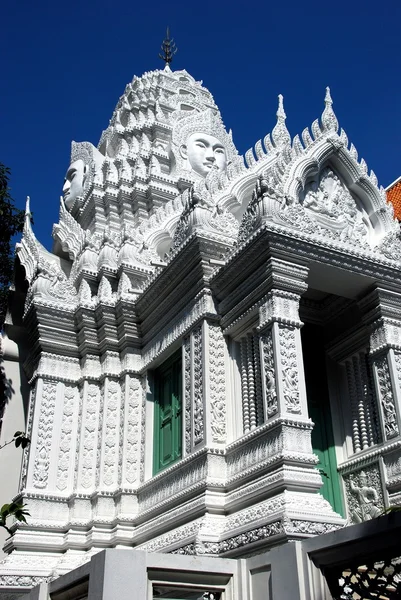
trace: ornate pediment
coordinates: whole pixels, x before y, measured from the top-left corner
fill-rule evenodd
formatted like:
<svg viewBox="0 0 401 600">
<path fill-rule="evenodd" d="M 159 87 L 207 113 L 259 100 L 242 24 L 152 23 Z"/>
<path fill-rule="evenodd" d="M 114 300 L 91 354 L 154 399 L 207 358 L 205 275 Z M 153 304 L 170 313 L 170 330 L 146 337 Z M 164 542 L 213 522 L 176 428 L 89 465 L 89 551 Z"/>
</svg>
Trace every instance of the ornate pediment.
<svg viewBox="0 0 401 600">
<path fill-rule="evenodd" d="M 337 174 L 329 167 L 325 167 L 315 179 L 308 182 L 300 196 L 300 202 L 307 216 L 318 223 L 321 227 L 340 234 L 340 237 L 353 238 L 359 242 L 366 243 L 372 228 L 368 215 L 356 198 L 354 198 Z"/>
</svg>

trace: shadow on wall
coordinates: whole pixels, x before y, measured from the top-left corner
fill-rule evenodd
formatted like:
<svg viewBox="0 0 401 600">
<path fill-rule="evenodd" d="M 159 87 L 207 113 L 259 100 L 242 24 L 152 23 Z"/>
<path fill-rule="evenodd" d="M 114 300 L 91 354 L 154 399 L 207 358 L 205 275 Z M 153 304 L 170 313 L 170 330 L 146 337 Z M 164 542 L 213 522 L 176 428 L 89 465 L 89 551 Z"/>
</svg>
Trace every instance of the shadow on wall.
<svg viewBox="0 0 401 600">
<path fill-rule="evenodd" d="M 7 378 L 5 371 L 3 358 L 0 355 L 0 435 L 1 433 L 2 425 L 5 409 L 12 397 L 15 392 L 13 385 L 12 379 Z"/>
</svg>

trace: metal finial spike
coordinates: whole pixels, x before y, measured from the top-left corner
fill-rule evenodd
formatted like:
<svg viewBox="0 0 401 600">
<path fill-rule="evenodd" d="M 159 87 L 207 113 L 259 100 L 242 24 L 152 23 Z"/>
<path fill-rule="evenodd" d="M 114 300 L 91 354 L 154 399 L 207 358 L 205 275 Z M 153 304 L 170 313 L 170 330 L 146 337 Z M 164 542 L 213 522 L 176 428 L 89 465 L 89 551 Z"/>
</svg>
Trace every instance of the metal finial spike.
<svg viewBox="0 0 401 600">
<path fill-rule="evenodd" d="M 173 60 L 173 56 L 177 53 L 177 48 L 173 38 L 170 38 L 170 31 L 168 26 L 166 32 L 166 37 L 163 42 L 161 46 L 161 53 L 159 53 L 159 58 L 165 62 L 166 66 L 170 64 Z"/>
<path fill-rule="evenodd" d="M 286 119 L 286 115 L 284 109 L 283 100 L 283 96 L 284 95 L 280 94 L 278 96 L 278 109 L 276 115 L 279 118 Z"/>
</svg>

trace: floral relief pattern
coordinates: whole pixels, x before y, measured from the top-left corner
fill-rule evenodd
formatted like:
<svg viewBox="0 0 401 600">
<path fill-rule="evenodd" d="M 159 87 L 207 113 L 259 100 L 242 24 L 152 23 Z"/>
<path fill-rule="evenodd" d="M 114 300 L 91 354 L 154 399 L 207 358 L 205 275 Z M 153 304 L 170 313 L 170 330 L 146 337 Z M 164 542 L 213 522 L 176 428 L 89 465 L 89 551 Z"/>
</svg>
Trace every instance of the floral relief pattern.
<svg viewBox="0 0 401 600">
<path fill-rule="evenodd" d="M 183 342 L 183 356 L 184 366 L 183 370 L 184 384 L 184 399 L 185 421 L 185 451 L 187 455 L 191 452 L 191 421 L 192 409 L 191 386 L 191 375 L 192 371 L 191 366 L 191 342 L 190 337 L 186 337 Z"/>
<path fill-rule="evenodd" d="M 399 434 L 399 430 L 397 420 L 397 415 L 395 406 L 387 355 L 375 360 L 376 369 L 378 381 L 378 385 L 380 392 L 380 402 L 382 409 L 383 420 L 386 439 L 391 439 Z"/>
<path fill-rule="evenodd" d="M 42 391 L 41 408 L 35 457 L 34 467 L 33 482 L 34 487 L 39 488 L 45 488 L 47 484 L 48 480 L 50 461 L 50 453 L 52 442 L 52 435 L 56 398 L 56 393 L 57 387 L 55 383 L 51 382 L 44 382 Z"/>
<path fill-rule="evenodd" d="M 82 429 L 82 449 L 81 466 L 79 476 L 80 485 L 87 490 L 95 485 L 96 458 L 97 441 L 98 429 L 98 423 L 97 418 L 100 401 L 100 390 L 98 385 L 90 383 L 87 388 L 84 403 L 84 411 Z"/>
<path fill-rule="evenodd" d="M 194 420 L 194 445 L 198 444 L 203 440 L 204 432 L 203 398 L 203 353 L 202 330 L 202 325 L 201 327 L 196 328 L 192 335 L 193 341 L 193 392 L 194 396 L 193 400 Z"/>
<path fill-rule="evenodd" d="M 300 398 L 299 393 L 299 382 L 295 334 L 295 330 L 279 325 L 279 334 L 281 359 L 283 390 L 283 395 L 287 412 L 296 414 L 301 412 Z"/>
<path fill-rule="evenodd" d="M 64 404 L 60 438 L 59 453 L 57 467 L 57 475 L 56 486 L 60 491 L 64 491 L 66 489 L 68 481 L 70 466 L 70 455 L 72 444 L 73 421 L 78 397 L 78 388 L 71 386 L 65 386 L 64 393 Z"/>
<path fill-rule="evenodd" d="M 103 462 L 102 466 L 103 474 L 102 481 L 104 485 L 109 486 L 116 484 L 117 476 L 118 448 L 119 418 L 120 396 L 120 386 L 116 381 L 110 380 L 107 386 L 107 398 L 105 398 L 105 409 L 103 451 Z"/>
<path fill-rule="evenodd" d="M 278 406 L 275 374 L 272 330 L 267 331 L 261 338 L 263 357 L 264 383 L 264 390 L 267 418 L 270 418 L 276 414 L 278 410 Z"/>
<path fill-rule="evenodd" d="M 216 442 L 224 442 L 226 438 L 226 417 L 225 394 L 225 366 L 224 339 L 220 327 L 211 323 L 209 326 L 209 338 L 210 342 L 209 346 L 210 360 L 209 366 L 210 388 L 211 424 L 212 441 Z"/>
<path fill-rule="evenodd" d="M 127 413 L 125 417 L 126 423 L 126 428 L 124 437 L 125 449 L 125 482 L 132 485 L 138 480 L 138 455 L 140 439 L 140 419 L 141 397 L 142 388 L 138 379 L 130 378 L 128 385 L 128 398 Z"/>
</svg>

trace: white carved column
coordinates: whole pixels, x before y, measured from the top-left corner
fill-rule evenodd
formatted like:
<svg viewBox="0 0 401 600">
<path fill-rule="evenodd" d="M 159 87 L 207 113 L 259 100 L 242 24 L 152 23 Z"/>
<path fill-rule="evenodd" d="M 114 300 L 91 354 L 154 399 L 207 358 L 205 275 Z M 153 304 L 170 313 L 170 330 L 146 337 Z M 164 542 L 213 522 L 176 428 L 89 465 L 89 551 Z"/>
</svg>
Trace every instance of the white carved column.
<svg viewBox="0 0 401 600">
<path fill-rule="evenodd" d="M 375 390 L 376 409 L 381 441 L 386 444 L 386 449 L 383 455 L 383 464 L 384 474 L 377 465 L 376 469 L 379 474 L 377 485 L 373 486 L 379 495 L 381 491 L 386 488 L 386 497 L 376 504 L 383 506 L 399 504 L 401 498 L 399 493 L 401 477 L 401 452 L 398 447 L 401 431 L 401 295 L 378 287 L 360 301 L 360 307 L 363 312 L 363 319 L 370 329 L 370 344 L 369 353 L 373 374 Z"/>
<path fill-rule="evenodd" d="M 211 321 L 203 321 L 204 349 L 205 349 L 204 366 L 204 393 L 205 403 L 204 405 L 205 415 L 204 419 L 206 432 L 206 441 L 208 446 L 224 447 L 227 437 L 226 383 L 225 362 L 225 356 L 226 346 L 223 334 L 219 324 Z"/>
<path fill-rule="evenodd" d="M 378 288 L 374 290 L 359 303 L 363 313 L 364 322 L 369 326 L 371 332 L 369 353 L 372 364 L 377 399 L 382 440 L 388 441 L 399 437 L 401 432 L 401 303 L 401 295 Z"/>
<path fill-rule="evenodd" d="M 225 371 L 225 341 L 219 325 L 213 322 L 203 321 L 192 330 L 189 336 L 183 340 L 183 388 L 184 428 L 184 446 L 186 455 L 205 446 L 214 446 L 225 443 L 226 439 Z"/>
<path fill-rule="evenodd" d="M 142 434 L 145 425 L 143 419 L 145 408 L 145 398 L 142 378 L 138 376 L 133 376 L 126 374 L 122 388 L 121 423 L 120 455 L 119 459 L 120 469 L 120 479 L 119 483 L 121 490 L 118 495 L 118 517 L 123 519 L 132 518 L 137 514 L 138 506 L 136 491 L 143 478 L 144 472 L 144 445 L 142 441 Z"/>
<path fill-rule="evenodd" d="M 119 470 L 120 424 L 122 394 L 121 393 L 121 386 L 119 382 L 116 378 L 106 377 L 103 384 L 103 413 L 100 418 L 99 422 L 100 434 L 100 446 L 98 449 L 98 478 L 96 486 L 98 491 L 94 518 L 102 521 L 113 520 L 115 513 L 114 494 L 118 488 Z"/>
<path fill-rule="evenodd" d="M 279 416 L 290 418 L 296 416 L 304 418 L 308 417 L 302 350 L 300 331 L 302 324 L 299 318 L 299 305 L 300 295 L 295 293 L 283 290 L 273 290 L 267 295 L 266 302 L 260 307 L 259 316 L 260 320 L 258 329 L 260 333 L 260 346 L 264 411 L 267 419 Z"/>
</svg>

